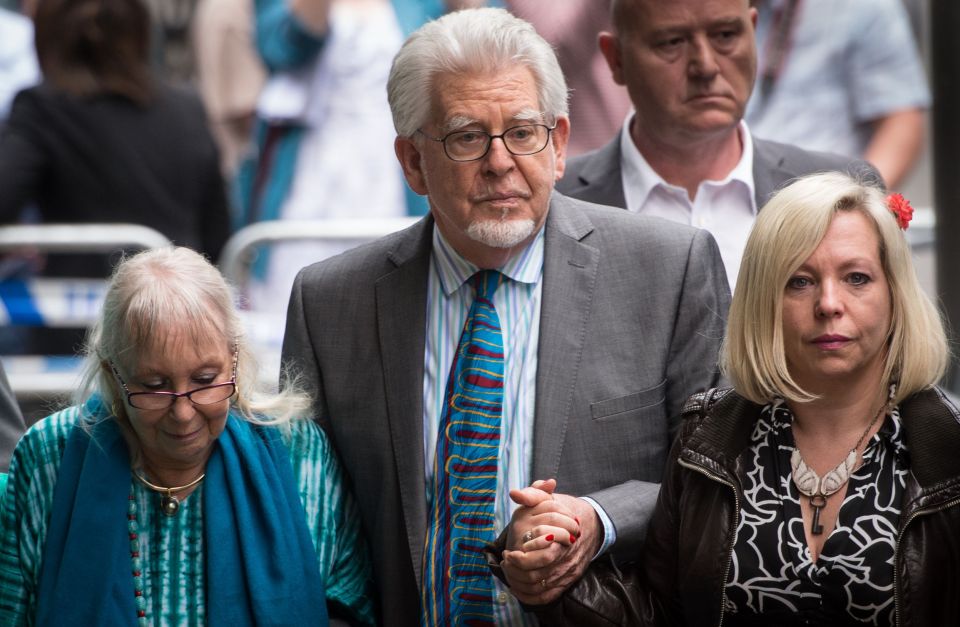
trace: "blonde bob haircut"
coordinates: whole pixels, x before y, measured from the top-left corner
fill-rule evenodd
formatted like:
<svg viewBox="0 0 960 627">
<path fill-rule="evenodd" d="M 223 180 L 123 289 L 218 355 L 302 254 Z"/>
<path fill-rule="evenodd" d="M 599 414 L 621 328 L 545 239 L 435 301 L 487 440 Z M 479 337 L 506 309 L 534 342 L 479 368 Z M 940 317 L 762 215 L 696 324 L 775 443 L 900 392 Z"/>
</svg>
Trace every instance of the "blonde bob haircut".
<svg viewBox="0 0 960 627">
<path fill-rule="evenodd" d="M 905 237 L 881 190 L 839 173 L 824 173 L 801 178 L 775 194 L 759 213 L 747 242 L 728 318 L 726 335 L 721 351 L 721 368 L 740 394 L 756 403 L 766 403 L 778 397 L 797 402 L 807 402 L 817 397 L 799 386 L 790 375 L 785 355 L 782 312 L 784 293 L 788 280 L 815 250 L 824 237 L 835 215 L 845 211 L 860 211 L 873 223 L 880 240 L 880 259 L 891 293 L 892 311 L 883 376 L 885 382 L 898 382 L 895 403 L 936 383 L 943 376 L 948 358 L 947 341 L 939 312 L 920 286 Z"/>
<path fill-rule="evenodd" d="M 292 384 L 285 384 L 283 393 L 276 393 L 261 384 L 256 360 L 246 341 L 242 323 L 236 311 L 234 294 L 221 273 L 200 254 L 188 248 L 170 247 L 145 251 L 121 260 L 111 277 L 99 318 L 89 332 L 86 343 L 83 381 L 74 401 L 82 405 L 92 394 L 98 394 L 123 427 L 127 427 L 126 399 L 110 368 L 111 362 L 123 369 L 133 369 L 142 355 L 172 348 L 172 338 L 177 337 L 196 346 L 221 342 L 229 354 L 237 353 L 236 393 L 231 400 L 231 408 L 246 420 L 263 424 L 286 425 L 294 418 L 305 417 L 311 401 Z"/>
</svg>

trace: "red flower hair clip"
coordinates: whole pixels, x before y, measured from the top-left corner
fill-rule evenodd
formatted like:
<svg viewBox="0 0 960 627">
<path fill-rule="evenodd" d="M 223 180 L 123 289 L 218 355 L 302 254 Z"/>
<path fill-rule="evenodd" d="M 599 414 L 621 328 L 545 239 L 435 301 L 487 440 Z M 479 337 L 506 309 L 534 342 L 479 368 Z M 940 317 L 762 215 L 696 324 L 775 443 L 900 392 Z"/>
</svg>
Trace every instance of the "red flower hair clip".
<svg viewBox="0 0 960 627">
<path fill-rule="evenodd" d="M 899 193 L 895 193 L 887 196 L 886 201 L 888 207 L 893 213 L 901 230 L 906 230 L 913 216 L 914 209 L 906 199 Z"/>
</svg>

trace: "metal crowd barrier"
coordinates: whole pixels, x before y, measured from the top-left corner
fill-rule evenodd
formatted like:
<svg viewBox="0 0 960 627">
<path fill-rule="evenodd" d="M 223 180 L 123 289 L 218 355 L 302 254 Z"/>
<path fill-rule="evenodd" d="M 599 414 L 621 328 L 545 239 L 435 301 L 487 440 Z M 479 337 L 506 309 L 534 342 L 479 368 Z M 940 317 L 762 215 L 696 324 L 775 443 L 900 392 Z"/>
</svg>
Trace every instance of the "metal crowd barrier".
<svg viewBox="0 0 960 627">
<path fill-rule="evenodd" d="M 371 241 L 400 230 L 414 224 L 419 218 L 406 217 L 386 219 L 347 219 L 304 221 L 269 221 L 252 224 L 237 231 L 227 242 L 220 256 L 218 265 L 228 280 L 236 286 L 242 287 L 248 278 L 249 269 L 255 259 L 256 249 L 265 245 L 287 242 L 308 240 L 327 241 Z"/>
<path fill-rule="evenodd" d="M 0 281 L 0 324 L 21 327 L 88 327 L 98 314 L 106 288 L 106 278 L 83 278 L 77 279 L 36 277 L 25 279 L 7 279 Z M 0 253 L 27 250 L 40 253 L 108 253 L 123 249 L 147 249 L 168 246 L 172 243 L 158 231 L 144 226 L 124 223 L 58 224 L 0 226 Z M 2 360 L 13 390 L 18 399 L 39 402 L 51 400 L 72 393 L 77 387 L 80 361 L 78 357 L 67 355 L 2 355 Z"/>
<path fill-rule="evenodd" d="M 256 262 L 259 250 L 287 242 L 346 242 L 358 244 L 374 240 L 414 224 L 420 218 L 404 217 L 388 219 L 346 219 L 307 221 L 270 221 L 253 224 L 238 231 L 227 242 L 221 254 L 218 265 L 228 280 L 243 294 L 249 282 L 251 266 Z M 285 316 L 274 311 L 270 312 L 258 311 L 247 306 L 240 314 L 248 334 L 248 339 L 259 360 L 259 372 L 262 383 L 275 386 L 279 378 L 282 335 L 285 327 Z"/>
</svg>

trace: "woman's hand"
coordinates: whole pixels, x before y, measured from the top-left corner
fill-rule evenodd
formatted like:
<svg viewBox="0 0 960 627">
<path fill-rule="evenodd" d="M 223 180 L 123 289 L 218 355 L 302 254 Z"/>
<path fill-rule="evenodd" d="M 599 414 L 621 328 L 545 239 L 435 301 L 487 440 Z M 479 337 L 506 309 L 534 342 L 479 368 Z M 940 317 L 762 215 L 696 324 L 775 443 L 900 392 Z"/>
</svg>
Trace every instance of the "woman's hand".
<svg viewBox="0 0 960 627">
<path fill-rule="evenodd" d="M 532 605 L 547 604 L 559 598 L 565 589 L 580 578 L 599 547 L 602 533 L 598 517 L 590 504 L 580 498 L 554 493 L 556 481 L 551 479 L 546 481 L 536 481 L 530 487 L 511 491 L 510 496 L 520 506 L 512 516 L 507 539 L 508 550 L 504 551 L 501 566 L 513 593 L 521 602 Z"/>
</svg>

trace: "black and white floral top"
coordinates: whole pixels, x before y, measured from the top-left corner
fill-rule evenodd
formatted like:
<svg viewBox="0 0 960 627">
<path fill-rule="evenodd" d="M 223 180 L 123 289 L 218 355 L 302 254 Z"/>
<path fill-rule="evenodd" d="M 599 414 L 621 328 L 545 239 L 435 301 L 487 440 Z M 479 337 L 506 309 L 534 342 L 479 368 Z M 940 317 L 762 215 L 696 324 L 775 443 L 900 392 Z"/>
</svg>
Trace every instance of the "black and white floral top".
<svg viewBox="0 0 960 627">
<path fill-rule="evenodd" d="M 895 408 L 865 447 L 862 466 L 851 475 L 834 531 L 828 537 L 816 562 L 812 562 L 806 542 L 798 491 L 791 478 L 790 456 L 795 445 L 791 429 L 793 414 L 779 401 L 764 408 L 751 437 L 751 446 L 744 455 L 743 496 L 733 556 L 726 588 L 725 625 L 894 625 L 894 557 L 901 503 L 910 462 L 904 444 L 899 411 Z"/>
</svg>

